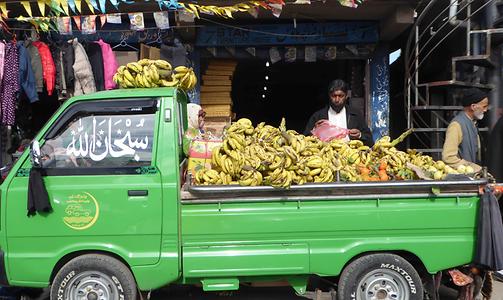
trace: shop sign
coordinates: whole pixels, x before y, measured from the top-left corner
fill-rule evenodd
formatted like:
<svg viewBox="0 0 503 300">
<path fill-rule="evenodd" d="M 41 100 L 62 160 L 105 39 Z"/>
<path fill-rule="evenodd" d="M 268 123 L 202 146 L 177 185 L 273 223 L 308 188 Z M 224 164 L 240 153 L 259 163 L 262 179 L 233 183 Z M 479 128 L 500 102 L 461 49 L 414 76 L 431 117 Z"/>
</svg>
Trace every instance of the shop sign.
<svg viewBox="0 0 503 300">
<path fill-rule="evenodd" d="M 309 44 L 313 45 L 326 44 L 369 44 L 379 42 L 378 22 L 368 21 L 349 22 L 344 22 L 299 24 L 295 27 L 290 24 L 272 25 L 245 25 L 237 27 L 210 26 L 206 26 L 200 29 L 197 37 L 196 46 L 207 47 L 246 46 L 287 45 Z"/>
</svg>

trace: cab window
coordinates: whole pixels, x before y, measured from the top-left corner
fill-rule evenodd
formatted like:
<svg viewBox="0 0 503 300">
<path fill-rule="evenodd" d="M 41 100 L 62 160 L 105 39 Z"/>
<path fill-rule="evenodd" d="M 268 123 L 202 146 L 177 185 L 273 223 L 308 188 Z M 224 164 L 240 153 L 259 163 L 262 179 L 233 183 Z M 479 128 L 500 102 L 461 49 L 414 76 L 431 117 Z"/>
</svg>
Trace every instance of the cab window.
<svg viewBox="0 0 503 300">
<path fill-rule="evenodd" d="M 150 166 L 152 162 L 155 122 L 155 111 L 141 111 L 134 113 L 125 109 L 124 113 L 118 112 L 111 113 L 95 112 L 78 112 L 66 119 L 64 123 L 53 133 L 48 135 L 42 147 L 42 167 L 47 169 L 64 168 L 116 168 Z"/>
</svg>

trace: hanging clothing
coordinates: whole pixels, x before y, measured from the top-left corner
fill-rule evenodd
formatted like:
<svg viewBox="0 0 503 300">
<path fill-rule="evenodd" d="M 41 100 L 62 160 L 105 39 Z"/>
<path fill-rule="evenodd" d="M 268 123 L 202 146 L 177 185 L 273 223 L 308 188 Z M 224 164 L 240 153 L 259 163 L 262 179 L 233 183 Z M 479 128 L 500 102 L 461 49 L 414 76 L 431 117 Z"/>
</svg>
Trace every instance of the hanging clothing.
<svg viewBox="0 0 503 300">
<path fill-rule="evenodd" d="M 43 72 L 43 76 L 47 91 L 49 96 L 53 94 L 55 86 L 56 72 L 55 65 L 52 57 L 51 52 L 47 44 L 36 40 L 33 44 L 39 51 L 41 59 Z"/>
<path fill-rule="evenodd" d="M 23 42 L 17 42 L 17 48 L 19 56 L 19 79 L 20 89 L 22 88 L 29 100 L 31 104 L 32 103 L 39 100 L 36 86 L 35 77 L 33 72 L 29 54 L 28 55 L 28 50 L 24 47 Z"/>
<path fill-rule="evenodd" d="M 0 82 L 2 81 L 3 77 L 4 64 L 5 54 L 5 44 L 2 42 L 0 42 Z"/>
<path fill-rule="evenodd" d="M 61 92 L 62 86 L 62 82 L 61 78 L 63 75 L 61 67 L 62 67 L 62 62 L 60 58 L 60 50 L 56 45 L 52 44 L 50 46 L 51 51 L 51 55 L 53 59 L 55 66 L 55 70 L 56 74 L 55 79 L 55 89 L 58 94 L 62 93 Z"/>
<path fill-rule="evenodd" d="M 96 88 L 97 91 L 101 91 L 105 89 L 104 70 L 103 58 L 102 53 L 101 46 L 94 42 L 84 43 L 83 45 L 85 49 L 91 65 L 95 82 Z"/>
<path fill-rule="evenodd" d="M 39 93 L 43 91 L 44 84 L 43 80 L 43 69 L 39 51 L 37 47 L 34 46 L 31 40 L 26 40 L 28 41 L 25 41 L 24 45 L 28 51 L 29 54 L 33 72 L 35 77 L 36 83 L 37 92 Z"/>
<path fill-rule="evenodd" d="M 61 51 L 61 55 L 63 58 L 62 60 L 64 72 L 64 77 L 67 90 L 73 90 L 74 86 L 74 80 L 75 82 L 73 66 L 75 62 L 74 48 L 73 45 L 66 42 L 65 42 L 58 46 L 59 47 Z"/>
<path fill-rule="evenodd" d="M 0 93 L 0 97 L 2 116 L 2 125 L 14 125 L 15 119 L 15 106 L 18 90 L 19 92 L 19 62 L 18 49 L 16 43 L 7 43 L 5 46 L 5 52 L 4 73 Z"/>
<path fill-rule="evenodd" d="M 107 43 L 106 43 L 101 39 L 96 42 L 101 47 L 103 59 L 104 69 L 104 79 L 105 89 L 107 90 L 116 89 L 116 84 L 113 80 L 113 77 L 117 71 L 118 67 L 118 63 L 116 57 L 113 52 L 111 46 Z"/>
<path fill-rule="evenodd" d="M 48 213 L 52 211 L 52 208 L 47 190 L 44 183 L 40 168 L 34 168 L 31 167 L 28 186 L 27 216 L 33 216 L 37 213 Z"/>
<path fill-rule="evenodd" d="M 92 68 L 87 55 L 83 46 L 79 43 L 76 38 L 68 42 L 71 42 L 73 46 L 75 55 L 75 61 L 73 65 L 74 74 L 75 78 L 75 84 L 74 95 L 79 95 L 92 93 L 96 92 L 96 88 L 95 81 L 93 75 Z"/>
</svg>

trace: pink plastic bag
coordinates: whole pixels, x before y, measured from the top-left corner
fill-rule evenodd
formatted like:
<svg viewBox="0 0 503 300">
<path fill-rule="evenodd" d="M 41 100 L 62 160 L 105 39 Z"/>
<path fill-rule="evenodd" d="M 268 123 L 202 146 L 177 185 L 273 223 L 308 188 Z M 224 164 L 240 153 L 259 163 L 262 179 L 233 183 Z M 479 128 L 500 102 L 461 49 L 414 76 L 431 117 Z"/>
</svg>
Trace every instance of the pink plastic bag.
<svg viewBox="0 0 503 300">
<path fill-rule="evenodd" d="M 349 130 L 344 128 L 339 127 L 331 124 L 328 120 L 320 120 L 315 124 L 315 128 L 311 132 L 314 136 L 318 137 L 321 141 L 326 142 L 330 141 L 334 139 L 342 139 L 348 136 Z"/>
</svg>

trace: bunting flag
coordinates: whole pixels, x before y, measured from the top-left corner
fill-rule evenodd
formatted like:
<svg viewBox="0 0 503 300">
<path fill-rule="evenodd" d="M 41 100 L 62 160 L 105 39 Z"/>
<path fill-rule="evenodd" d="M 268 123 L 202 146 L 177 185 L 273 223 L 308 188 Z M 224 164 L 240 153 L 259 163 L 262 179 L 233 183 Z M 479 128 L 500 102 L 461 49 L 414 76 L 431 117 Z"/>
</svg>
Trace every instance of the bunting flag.
<svg viewBox="0 0 503 300">
<path fill-rule="evenodd" d="M 21 1 L 21 3 L 24 8 L 30 17 L 32 17 L 32 10 L 30 4 L 30 2 L 28 1 Z"/>
<path fill-rule="evenodd" d="M 164 8 L 171 10 L 175 10 L 183 8 L 183 4 L 182 6 L 177 0 L 156 0 L 158 3 L 161 10 Z"/>
<path fill-rule="evenodd" d="M 6 3 L 4 2 L 0 2 L 0 12 L 2 16 L 2 17 L 7 18 L 8 18 L 8 11 L 6 5 Z"/>
<path fill-rule="evenodd" d="M 153 14 L 156 26 L 157 27 L 160 29 L 169 29 L 170 27 L 169 20 L 169 16 L 168 11 L 162 11 L 160 12 L 154 12 Z"/>
<path fill-rule="evenodd" d="M 249 12 L 253 8 L 259 7 L 263 7 L 267 9 L 271 9 L 271 7 L 262 2 L 256 1 L 252 1 L 244 3 L 240 3 L 230 6 L 224 6 L 220 7 L 211 5 L 207 6 L 189 3 L 189 4 L 180 3 L 181 6 L 185 8 L 185 10 L 192 13 L 197 18 L 199 18 L 199 13 L 211 13 L 218 16 L 225 18 L 233 18 L 233 13 L 238 12 Z M 283 1 L 281 0 L 273 0 L 280 5 L 277 1 Z"/>
<path fill-rule="evenodd" d="M 95 0 L 84 0 L 84 1 L 87 5 L 92 14 L 96 13 L 95 12 L 94 10 L 94 5 L 95 5 L 97 5 Z M 94 2 L 92 3 L 90 2 Z M 95 4 L 93 5 L 93 3 Z"/>
<path fill-rule="evenodd" d="M 57 27 L 60 34 L 65 35 L 70 35 L 72 34 L 71 19 L 70 17 L 62 17 L 57 19 Z"/>
<path fill-rule="evenodd" d="M 100 8 L 100 9 L 102 13 L 106 13 L 106 0 L 99 0 Z"/>
<path fill-rule="evenodd" d="M 70 14 L 69 15 L 68 1 L 66 0 L 60 0 L 60 4 L 66 15 L 69 16 Z"/>
<path fill-rule="evenodd" d="M 78 13 L 81 13 L 82 9 L 82 0 L 75 0 L 75 6 Z M 80 31 L 80 28 L 79 29 Z"/>
<path fill-rule="evenodd" d="M 256 48 L 254 47 L 247 47 L 249 48 L 245 48 L 245 51 L 249 53 L 250 54 L 255 57 L 256 55 Z"/>
<path fill-rule="evenodd" d="M 73 16 L 73 18 L 79 31 L 81 31 L 81 20 L 80 16 Z"/>
<path fill-rule="evenodd" d="M 43 17 L 45 17 L 45 13 L 46 7 L 45 3 L 42 1 L 37 1 L 38 7 L 40 12 Z"/>
<path fill-rule="evenodd" d="M 106 15 L 107 19 L 107 22 L 113 24 L 121 24 L 122 22 L 121 18 L 121 14 L 119 13 L 115 14 L 108 14 Z"/>
<path fill-rule="evenodd" d="M 76 14 L 77 12 L 76 13 L 76 8 L 75 1 L 73 0 L 68 0 L 68 5 L 73 13 Z"/>
<path fill-rule="evenodd" d="M 80 19 L 82 20 L 81 25 L 82 31 L 81 29 L 82 34 L 92 34 L 96 33 L 96 15 L 91 15 L 89 16 L 84 16 Z"/>
<path fill-rule="evenodd" d="M 54 13 L 58 16 L 62 13 L 64 13 L 64 11 L 61 7 L 61 0 L 56 0 L 50 1 L 52 0 L 47 0 L 46 3 Z"/>
<path fill-rule="evenodd" d="M 110 0 L 110 2 L 115 8 L 117 11 L 119 8 L 119 1 L 117 0 Z"/>
<path fill-rule="evenodd" d="M 248 12 L 248 13 L 256 19 L 257 17 L 258 19 L 259 12 L 259 8 L 257 7 L 253 7 L 249 9 Z"/>
<path fill-rule="evenodd" d="M 105 25 L 107 18 L 108 17 L 104 14 L 100 15 L 100 20 L 101 28 Z"/>
</svg>

